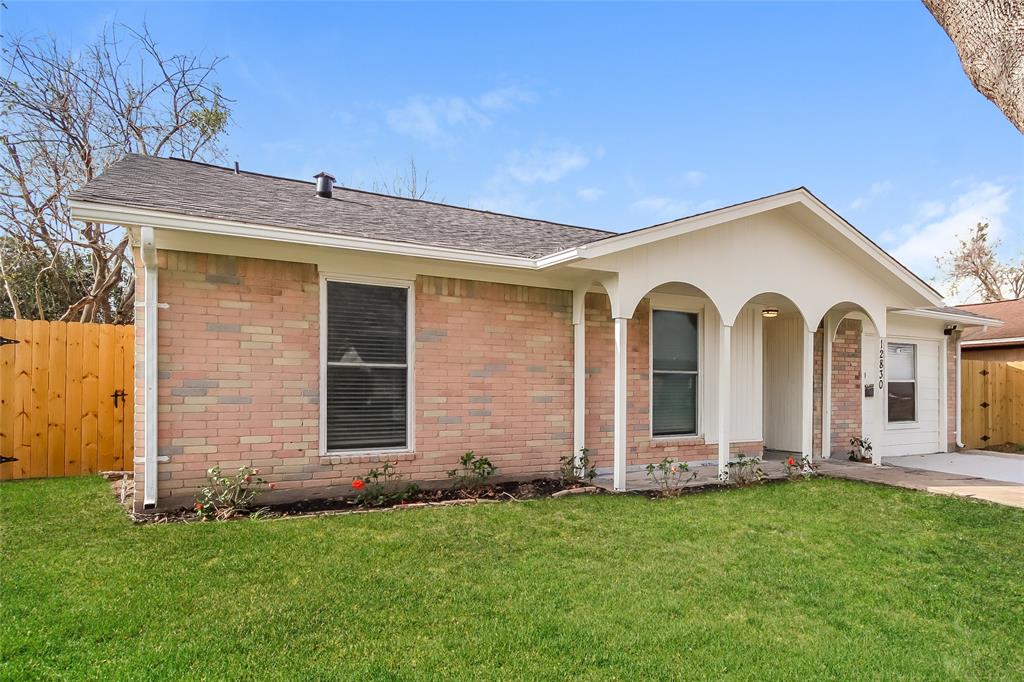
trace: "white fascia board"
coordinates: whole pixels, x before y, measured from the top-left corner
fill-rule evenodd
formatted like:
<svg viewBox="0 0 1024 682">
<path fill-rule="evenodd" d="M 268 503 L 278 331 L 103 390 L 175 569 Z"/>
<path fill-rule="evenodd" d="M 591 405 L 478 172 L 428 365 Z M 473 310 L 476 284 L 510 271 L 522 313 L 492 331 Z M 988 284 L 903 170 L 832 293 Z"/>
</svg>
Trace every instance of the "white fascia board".
<svg viewBox="0 0 1024 682">
<path fill-rule="evenodd" d="M 992 318 L 981 318 L 971 315 L 961 315 L 939 311 L 924 309 L 897 309 L 888 311 L 894 314 L 940 320 L 959 323 L 968 326 L 975 326 L 996 327 L 1003 326 L 1003 321 Z"/>
<path fill-rule="evenodd" d="M 961 341 L 961 346 L 996 346 L 1003 345 L 1024 344 L 1024 337 L 1004 337 L 1002 338 L 998 338 L 971 340 Z"/>
<path fill-rule="evenodd" d="M 878 263 L 934 305 L 942 305 L 942 299 L 937 293 L 911 273 L 890 255 L 836 214 L 806 189 L 799 188 L 790 191 L 686 218 L 604 239 L 577 247 L 573 251 L 581 258 L 588 259 L 606 255 L 665 239 L 682 235 L 719 224 L 752 216 L 761 213 L 795 204 L 801 204 L 868 254 Z"/>
<path fill-rule="evenodd" d="M 128 226 L 144 225 L 161 229 L 188 231 L 227 236 L 236 236 L 284 242 L 460 262 L 532 270 L 539 269 L 537 259 L 450 248 L 330 234 L 293 229 L 186 216 L 156 211 L 72 200 L 71 205 L 73 219 Z"/>
</svg>

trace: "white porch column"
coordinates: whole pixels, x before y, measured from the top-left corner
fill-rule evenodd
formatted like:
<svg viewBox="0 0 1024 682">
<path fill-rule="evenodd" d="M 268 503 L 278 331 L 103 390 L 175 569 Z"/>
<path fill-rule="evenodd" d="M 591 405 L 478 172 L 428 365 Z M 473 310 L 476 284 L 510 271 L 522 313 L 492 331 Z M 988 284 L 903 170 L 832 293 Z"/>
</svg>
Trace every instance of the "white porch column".
<svg viewBox="0 0 1024 682">
<path fill-rule="evenodd" d="M 585 446 L 585 412 L 586 408 L 585 391 L 586 380 L 585 353 L 586 336 L 585 319 L 574 320 L 574 411 L 573 450 L 578 466 L 582 450 Z"/>
<path fill-rule="evenodd" d="M 834 331 L 834 324 L 831 314 L 825 314 L 823 329 L 822 388 L 822 398 L 821 455 L 822 459 L 827 459 L 831 457 L 831 422 L 832 406 L 831 395 L 832 373 L 832 350 Z"/>
<path fill-rule="evenodd" d="M 811 461 L 813 457 L 813 372 L 814 332 L 805 328 L 804 335 L 802 365 L 803 369 L 801 385 L 802 389 L 801 433 L 801 455 Z"/>
<path fill-rule="evenodd" d="M 720 478 L 724 479 L 728 472 L 727 465 L 730 458 L 730 431 L 731 379 L 731 338 L 732 326 L 723 324 L 719 332 L 718 375 L 718 466 Z"/>
<path fill-rule="evenodd" d="M 614 375 L 614 423 L 613 486 L 615 491 L 626 491 L 627 410 L 627 328 L 628 318 L 616 317 L 614 321 L 614 340 L 615 344 Z"/>
</svg>

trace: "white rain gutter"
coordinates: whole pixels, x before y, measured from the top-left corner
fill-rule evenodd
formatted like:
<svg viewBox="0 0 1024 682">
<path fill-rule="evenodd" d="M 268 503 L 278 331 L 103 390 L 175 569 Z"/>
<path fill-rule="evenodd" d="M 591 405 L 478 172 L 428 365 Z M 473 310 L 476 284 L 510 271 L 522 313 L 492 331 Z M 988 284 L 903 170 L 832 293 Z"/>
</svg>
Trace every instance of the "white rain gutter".
<svg viewBox="0 0 1024 682">
<path fill-rule="evenodd" d="M 141 256 L 144 274 L 144 291 L 143 310 L 144 332 L 144 398 L 143 402 L 144 418 L 144 472 L 143 507 L 148 510 L 156 506 L 158 495 L 157 429 L 158 424 L 158 276 L 157 253 L 155 243 L 155 233 L 152 227 L 142 226 L 140 230 L 141 240 Z"/>
<path fill-rule="evenodd" d="M 961 339 L 958 337 L 956 341 L 955 351 L 956 363 L 956 397 L 955 430 L 956 446 L 961 449 L 965 447 L 962 441 L 962 394 L 961 396 L 962 384 L 961 378 L 962 370 L 961 347 Z"/>
</svg>

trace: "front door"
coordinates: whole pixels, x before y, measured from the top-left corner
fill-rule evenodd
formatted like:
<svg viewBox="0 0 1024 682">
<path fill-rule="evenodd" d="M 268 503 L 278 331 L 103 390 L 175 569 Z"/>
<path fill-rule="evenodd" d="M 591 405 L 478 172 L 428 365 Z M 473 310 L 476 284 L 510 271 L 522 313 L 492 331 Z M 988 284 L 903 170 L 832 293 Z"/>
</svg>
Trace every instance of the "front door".
<svg viewBox="0 0 1024 682">
<path fill-rule="evenodd" d="M 883 378 L 880 370 L 883 359 L 881 341 L 877 335 L 865 333 L 862 337 L 861 385 L 862 405 L 862 436 L 870 440 L 876 450 L 880 447 L 879 438 L 881 431 L 882 401 L 885 394 L 881 382 Z"/>
</svg>

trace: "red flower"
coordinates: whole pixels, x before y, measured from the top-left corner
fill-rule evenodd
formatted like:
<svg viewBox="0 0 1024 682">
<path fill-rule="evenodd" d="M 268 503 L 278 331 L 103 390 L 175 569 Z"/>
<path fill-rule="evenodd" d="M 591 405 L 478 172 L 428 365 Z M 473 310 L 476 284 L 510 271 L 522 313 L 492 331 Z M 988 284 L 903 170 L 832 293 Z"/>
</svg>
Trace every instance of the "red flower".
<svg viewBox="0 0 1024 682">
<path fill-rule="evenodd" d="M 365 483 L 362 479 L 356 478 L 358 479 L 353 479 L 351 486 L 356 490 L 361 490 L 365 487 Z"/>
<path fill-rule="evenodd" d="M 272 490 L 276 488 L 276 484 L 274 483 L 269 483 L 268 486 L 268 488 Z"/>
<path fill-rule="evenodd" d="M 795 461 L 793 457 L 789 457 L 787 460 L 787 465 L 790 466 L 795 466 Z"/>
<path fill-rule="evenodd" d="M 250 475 L 246 475 L 244 479 L 246 483 L 247 482 L 248 483 L 252 481 L 252 476 Z"/>
<path fill-rule="evenodd" d="M 197 502 L 194 507 L 196 511 L 202 510 L 203 508 L 203 504 L 198 502 Z"/>
</svg>

